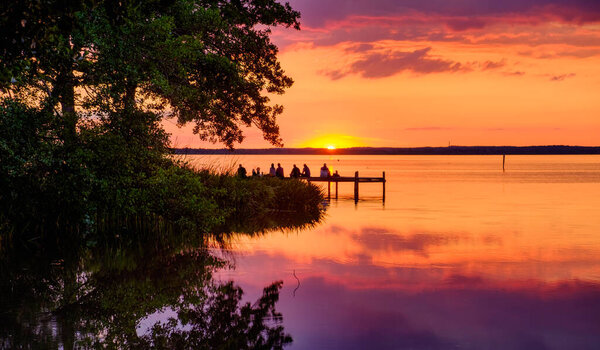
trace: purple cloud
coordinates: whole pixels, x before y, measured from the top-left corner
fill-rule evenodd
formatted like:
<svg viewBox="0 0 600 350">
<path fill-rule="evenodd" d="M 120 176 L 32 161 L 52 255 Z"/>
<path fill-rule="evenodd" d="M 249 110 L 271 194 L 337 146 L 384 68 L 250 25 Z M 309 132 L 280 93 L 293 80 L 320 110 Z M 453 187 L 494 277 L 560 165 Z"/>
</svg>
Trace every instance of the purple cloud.
<svg viewBox="0 0 600 350">
<path fill-rule="evenodd" d="M 357 53 L 368 52 L 374 49 L 374 47 L 372 44 L 366 43 L 361 43 L 354 45 L 346 49 L 347 52 Z"/>
<path fill-rule="evenodd" d="M 566 44 L 582 47 L 593 47 L 600 46 L 600 36 L 594 32 L 577 31 L 576 25 L 600 22 L 600 0 L 511 0 L 494 2 L 474 0 L 443 1 L 439 0 L 358 0 L 354 1 L 338 0 L 293 0 L 292 5 L 302 13 L 303 31 L 283 34 L 276 38 L 278 44 L 283 47 L 295 42 L 311 42 L 317 46 L 330 46 L 342 43 L 369 43 L 384 40 L 423 42 L 457 42 L 473 45 L 485 44 L 502 45 L 519 44 L 533 46 L 553 44 Z M 535 29 L 537 24 L 559 22 L 575 24 L 569 28 L 547 36 L 547 30 L 542 27 Z M 597 54 L 594 52 L 583 52 L 584 57 Z M 489 31 L 484 29 L 491 26 L 497 26 Z M 502 32 L 494 33 L 496 29 Z"/>
<path fill-rule="evenodd" d="M 412 72 L 418 74 L 424 74 L 448 72 L 456 72 L 467 68 L 460 63 L 453 61 L 433 57 L 429 55 L 431 48 L 426 48 L 413 51 L 403 51 L 381 52 L 373 51 L 369 52 L 354 62 L 345 70 L 324 71 L 322 73 L 330 77 L 331 79 L 336 80 L 353 73 L 358 74 L 366 78 L 381 78 L 388 77 L 403 72 Z"/>
<path fill-rule="evenodd" d="M 559 20 L 572 23 L 600 22 L 600 2 L 593 0 L 513 0 L 498 1 L 462 0 L 449 1 L 443 0 L 357 0 L 353 1 L 341 0 L 292 0 L 291 5 L 302 13 L 304 24 L 311 27 L 321 27 L 329 22 L 341 20 L 353 16 L 382 17 L 389 17 L 419 13 L 440 18 L 448 27 L 458 30 L 477 28 L 482 28 L 490 18 L 502 17 L 508 19 L 513 16 L 527 16 L 547 21 L 554 20 Z"/>
<path fill-rule="evenodd" d="M 382 51 L 370 44 L 357 44 L 346 49 L 347 52 L 354 53 L 363 53 L 360 57 L 344 69 L 323 70 L 320 73 L 327 76 L 333 80 L 337 80 L 351 74 L 358 74 L 363 77 L 372 79 L 388 77 L 403 72 L 411 72 L 417 74 L 427 74 L 465 71 L 471 71 L 477 69 L 482 71 L 499 69 L 507 65 L 506 60 L 463 63 L 447 59 L 440 58 L 430 55 L 432 48 L 429 47 L 412 51 Z M 514 72 L 507 75 L 522 75 L 522 72 Z M 423 130 L 407 128 L 408 131 Z"/>
</svg>

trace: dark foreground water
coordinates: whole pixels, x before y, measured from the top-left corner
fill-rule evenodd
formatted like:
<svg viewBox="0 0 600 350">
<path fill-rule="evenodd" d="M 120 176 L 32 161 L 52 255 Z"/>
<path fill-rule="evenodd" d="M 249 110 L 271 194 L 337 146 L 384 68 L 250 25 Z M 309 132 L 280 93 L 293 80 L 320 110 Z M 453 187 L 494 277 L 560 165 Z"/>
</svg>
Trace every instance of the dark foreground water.
<svg viewBox="0 0 600 350">
<path fill-rule="evenodd" d="M 33 240 L 12 245 L 0 256 L 0 348 L 147 347 L 159 344 L 166 348 L 242 348 L 241 344 L 276 346 L 287 344 L 292 337 L 291 349 L 600 349 L 600 156 L 508 156 L 504 174 L 499 156 L 284 156 L 274 159 L 269 156 L 188 157 L 195 164 L 228 167 L 236 162 L 266 170 L 272 161 L 281 162 L 288 174 L 292 164 L 308 164 L 314 172 L 325 162 L 343 175 L 351 175 L 357 170 L 364 176 L 379 176 L 385 169 L 388 180 L 385 205 L 381 200 L 381 184 L 361 184 L 361 199 L 356 205 L 352 198 L 352 184 L 339 184 L 339 199 L 327 203 L 326 217 L 315 226 L 268 230 L 262 233 L 199 237 L 195 235 L 161 231 L 142 237 L 126 232 L 95 240 Z M 284 281 L 278 294 L 276 281 Z"/>
</svg>

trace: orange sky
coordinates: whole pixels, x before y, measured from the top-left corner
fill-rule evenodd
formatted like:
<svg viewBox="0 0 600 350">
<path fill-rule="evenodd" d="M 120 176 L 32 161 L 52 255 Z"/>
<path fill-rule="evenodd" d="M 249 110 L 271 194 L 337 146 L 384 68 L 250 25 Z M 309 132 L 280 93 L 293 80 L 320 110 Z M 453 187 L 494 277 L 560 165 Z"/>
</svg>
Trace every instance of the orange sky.
<svg viewBox="0 0 600 350">
<path fill-rule="evenodd" d="M 521 3 L 509 1 L 492 9 L 483 7 L 474 1 L 462 0 L 458 10 L 419 5 L 413 1 L 376 0 L 347 3 L 338 11 L 333 5 L 320 12 L 316 1 L 297 2 L 302 15 L 302 31 L 275 29 L 272 40 L 279 45 L 281 65 L 296 82 L 284 96 L 273 96 L 273 101 L 285 105 L 284 114 L 278 119 L 285 147 L 316 147 L 389 146 L 398 147 L 464 145 L 537 145 L 548 144 L 599 145 L 600 121 L 600 6 L 584 1 L 537 0 Z M 179 128 L 167 120 L 164 127 L 172 133 L 173 146 L 219 148 L 223 145 L 200 142 L 191 127 Z M 269 147 L 257 129 L 248 129 L 245 142 L 237 147 L 250 148 Z"/>
</svg>

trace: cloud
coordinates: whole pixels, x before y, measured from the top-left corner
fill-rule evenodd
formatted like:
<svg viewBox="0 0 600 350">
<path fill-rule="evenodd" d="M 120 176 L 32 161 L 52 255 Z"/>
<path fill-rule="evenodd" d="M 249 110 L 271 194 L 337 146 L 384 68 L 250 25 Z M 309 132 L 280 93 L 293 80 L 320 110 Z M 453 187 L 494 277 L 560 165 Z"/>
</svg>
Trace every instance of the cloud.
<svg viewBox="0 0 600 350">
<path fill-rule="evenodd" d="M 457 18 L 455 19 L 450 19 L 446 21 L 446 25 L 452 30 L 457 31 L 463 31 L 471 29 L 480 29 L 484 28 L 487 24 L 485 20 L 476 18 Z"/>
<path fill-rule="evenodd" d="M 559 21 L 578 24 L 600 21 L 600 2 L 593 0 L 508 0 L 500 1 L 460 0 L 453 1 L 441 0 L 357 0 L 353 1 L 341 0 L 292 0 L 291 5 L 302 13 L 304 25 L 312 27 L 322 27 L 329 23 L 353 16 L 382 17 L 389 17 L 422 14 L 428 17 L 438 19 L 450 28 L 458 30 L 481 28 L 493 21 L 509 21 L 515 17 L 531 17 L 530 21 Z"/>
<path fill-rule="evenodd" d="M 410 72 L 418 74 L 425 74 L 461 71 L 467 69 L 459 62 L 438 58 L 428 55 L 432 48 L 428 47 L 427 48 L 410 51 L 390 51 L 384 52 L 372 51 L 367 53 L 355 61 L 346 70 L 337 70 L 323 71 L 322 74 L 326 75 L 335 80 L 342 78 L 349 74 L 358 74 L 365 78 L 381 78 L 388 77 L 403 72 Z"/>
<path fill-rule="evenodd" d="M 503 74 L 506 76 L 522 76 L 526 74 L 525 72 L 521 71 L 514 71 L 510 72 L 504 72 Z"/>
<path fill-rule="evenodd" d="M 574 73 L 568 73 L 570 74 L 565 74 L 553 76 L 549 79 L 552 81 L 562 81 L 568 78 L 570 78 L 576 76 L 576 74 Z"/>
<path fill-rule="evenodd" d="M 287 31 L 277 37 L 277 43 L 283 47 L 290 44 L 301 42 L 311 42 L 318 46 L 331 46 L 341 43 L 355 42 L 370 43 L 385 40 L 424 42 L 457 42 L 474 45 L 483 44 L 505 45 L 520 44 L 535 46 L 550 44 L 565 44 L 583 47 L 600 46 L 600 33 L 592 27 L 579 31 L 579 26 L 591 23 L 600 23 L 600 1 L 592 0 L 538 0 L 522 1 L 512 0 L 492 2 L 484 2 L 477 0 L 444 1 L 440 0 L 427 1 L 415 0 L 361 0 L 353 1 L 339 0 L 295 0 L 291 4 L 302 13 L 303 31 Z M 551 26 L 552 35 L 548 35 L 548 26 Z M 556 26 L 557 22 L 568 25 Z"/>
<path fill-rule="evenodd" d="M 506 66 L 506 60 L 503 59 L 503 60 L 495 62 L 493 61 L 486 61 L 481 64 L 481 70 L 485 71 L 486 70 L 494 70 Z"/>
<path fill-rule="evenodd" d="M 565 57 L 570 58 L 579 58 L 583 59 L 600 55 L 600 49 L 596 48 L 577 48 L 579 49 L 555 50 L 535 50 L 537 51 L 529 50 L 519 51 L 518 54 L 524 56 L 536 58 L 541 59 L 552 59 Z M 598 44 L 600 45 L 600 41 Z"/>
<path fill-rule="evenodd" d="M 359 43 L 346 48 L 347 53 L 348 52 L 354 53 L 358 53 L 367 52 L 373 50 L 374 48 L 373 44 L 365 43 Z"/>
<path fill-rule="evenodd" d="M 412 51 L 396 51 L 388 49 L 382 50 L 371 44 L 366 44 L 362 43 L 349 46 L 344 50 L 347 52 L 361 54 L 350 65 L 342 69 L 321 70 L 319 73 L 328 77 L 333 80 L 338 80 L 352 74 L 357 74 L 364 78 L 369 78 L 373 79 L 389 77 L 399 73 L 408 72 L 420 75 L 438 73 L 443 73 L 466 72 L 478 69 L 482 71 L 493 70 L 499 69 L 507 65 L 507 61 L 504 59 L 497 61 L 472 62 L 464 63 L 434 56 L 430 54 L 433 48 L 429 47 Z M 514 72 L 507 75 L 514 75 L 525 74 L 521 72 Z M 407 131 L 421 130 L 408 128 Z"/>
<path fill-rule="evenodd" d="M 341 70 L 325 70 L 320 72 L 322 74 L 329 77 L 330 79 L 334 80 L 338 80 L 348 75 L 348 73 Z"/>
</svg>

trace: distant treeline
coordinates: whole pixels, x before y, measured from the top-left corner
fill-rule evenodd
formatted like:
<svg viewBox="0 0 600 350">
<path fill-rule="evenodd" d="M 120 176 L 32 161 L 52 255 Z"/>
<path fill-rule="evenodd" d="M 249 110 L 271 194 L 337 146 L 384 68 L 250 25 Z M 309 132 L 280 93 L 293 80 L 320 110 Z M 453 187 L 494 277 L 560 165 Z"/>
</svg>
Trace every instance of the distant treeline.
<svg viewBox="0 0 600 350">
<path fill-rule="evenodd" d="M 500 155 L 504 154 L 523 155 L 542 155 L 546 154 L 550 155 L 571 154 L 600 154 L 600 147 L 571 146 L 559 145 L 548 145 L 546 146 L 461 146 L 439 147 L 396 148 L 386 147 L 363 147 L 345 148 L 332 150 L 321 148 L 276 148 L 254 149 L 237 149 L 233 150 L 225 149 L 203 149 L 183 148 L 173 149 L 174 153 L 182 155 L 213 154 L 260 155 L 329 155 L 333 154 L 340 155 Z"/>
</svg>

